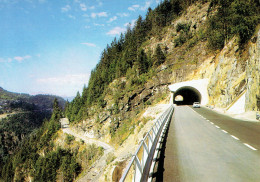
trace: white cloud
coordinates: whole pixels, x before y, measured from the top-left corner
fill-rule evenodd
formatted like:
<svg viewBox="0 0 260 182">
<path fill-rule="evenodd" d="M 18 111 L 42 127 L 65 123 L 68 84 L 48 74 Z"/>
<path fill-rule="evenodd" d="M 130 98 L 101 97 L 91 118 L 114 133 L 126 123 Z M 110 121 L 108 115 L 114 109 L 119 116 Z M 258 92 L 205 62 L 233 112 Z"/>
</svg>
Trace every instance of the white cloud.
<svg viewBox="0 0 260 182">
<path fill-rule="evenodd" d="M 125 31 L 127 29 L 120 27 L 116 27 L 114 28 L 108 32 L 107 31 L 107 35 L 116 36 L 114 35 L 119 35 Z"/>
<path fill-rule="evenodd" d="M 121 17 L 128 17 L 130 15 L 127 13 L 118 13 L 117 15 Z"/>
<path fill-rule="evenodd" d="M 71 10 L 71 9 L 70 5 L 67 5 L 61 8 L 62 13 L 63 12 L 67 12 Z"/>
<path fill-rule="evenodd" d="M 9 61 L 9 63 L 13 61 L 16 61 L 21 62 L 28 59 L 31 59 L 33 57 L 31 55 L 27 55 L 25 56 L 16 56 L 12 58 L 5 58 L 7 59 L 3 58 L 0 58 L 0 62 L 1 62 L 4 63 L 2 62 L 8 63 Z"/>
<path fill-rule="evenodd" d="M 83 3 L 82 4 L 81 2 L 80 7 L 82 11 L 86 11 L 87 10 L 87 6 Z"/>
<path fill-rule="evenodd" d="M 156 3 L 159 4 L 160 2 L 160 0 L 156 0 Z"/>
<path fill-rule="evenodd" d="M 113 22 L 113 21 L 117 20 L 117 16 L 113 16 L 115 17 L 110 18 L 108 22 L 109 23 Z"/>
<path fill-rule="evenodd" d="M 98 13 L 92 13 L 91 16 L 92 18 L 101 17 L 107 17 L 108 16 L 107 12 L 102 12 Z"/>
<path fill-rule="evenodd" d="M 145 2 L 144 6 L 141 6 L 137 4 L 135 5 L 131 5 L 133 6 L 128 7 L 128 10 L 133 11 L 139 10 L 139 9 L 143 11 L 145 11 L 151 6 L 152 2 L 152 0 L 149 0 Z"/>
<path fill-rule="evenodd" d="M 29 55 L 28 55 L 21 57 L 22 56 L 17 56 L 13 58 L 15 60 L 19 62 L 21 62 L 27 59 L 30 59 L 32 57 Z M 10 59 L 9 58 L 9 60 L 10 60 Z"/>
<path fill-rule="evenodd" d="M 151 0 L 150 1 L 146 1 L 144 6 L 143 6 L 139 8 L 143 11 L 145 11 L 151 6 L 152 2 Z"/>
<path fill-rule="evenodd" d="M 85 83 L 87 85 L 90 76 L 89 72 L 88 74 L 71 74 L 63 75 L 55 77 L 48 77 L 36 79 L 36 83 L 41 86 L 42 86 L 41 90 L 43 93 L 47 93 L 52 94 L 64 96 L 71 96 L 76 95 L 77 91 L 81 91 Z"/>
<path fill-rule="evenodd" d="M 83 28 L 87 29 L 91 28 L 91 27 L 87 25 Z"/>
<path fill-rule="evenodd" d="M 133 28 L 136 22 L 136 19 L 133 19 L 131 22 L 123 24 L 125 25 L 123 26 L 127 26 L 126 27 L 130 25 L 131 28 Z"/>
<path fill-rule="evenodd" d="M 82 43 L 80 44 L 86 45 L 90 47 L 96 47 L 96 45 L 92 43 Z"/>
<path fill-rule="evenodd" d="M 132 11 L 136 11 L 140 6 L 141 5 L 133 5 L 130 7 L 128 7 L 128 10 Z"/>
</svg>

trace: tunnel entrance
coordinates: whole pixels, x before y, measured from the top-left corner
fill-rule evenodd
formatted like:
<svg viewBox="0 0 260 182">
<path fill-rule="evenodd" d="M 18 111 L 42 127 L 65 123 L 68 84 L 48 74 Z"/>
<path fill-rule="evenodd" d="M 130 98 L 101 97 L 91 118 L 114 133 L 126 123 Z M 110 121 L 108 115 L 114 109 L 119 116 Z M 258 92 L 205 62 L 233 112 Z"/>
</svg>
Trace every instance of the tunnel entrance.
<svg viewBox="0 0 260 182">
<path fill-rule="evenodd" d="M 195 102 L 197 102 L 201 103 L 201 95 L 199 91 L 193 87 L 180 87 L 174 94 L 173 99 L 173 103 L 177 105 L 191 105 Z M 180 99 L 181 98 L 183 99 Z"/>
</svg>

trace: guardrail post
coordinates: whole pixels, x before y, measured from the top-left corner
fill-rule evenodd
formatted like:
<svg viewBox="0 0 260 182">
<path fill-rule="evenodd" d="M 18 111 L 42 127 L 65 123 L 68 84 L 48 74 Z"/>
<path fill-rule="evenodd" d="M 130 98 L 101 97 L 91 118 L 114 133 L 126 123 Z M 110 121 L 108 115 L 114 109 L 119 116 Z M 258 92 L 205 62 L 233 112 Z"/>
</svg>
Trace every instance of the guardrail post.
<svg viewBox="0 0 260 182">
<path fill-rule="evenodd" d="M 134 182 L 139 182 L 142 176 L 142 168 L 140 162 L 140 161 L 136 155 L 135 158 L 135 171 Z"/>
<path fill-rule="evenodd" d="M 152 140 L 154 141 L 155 136 L 156 132 L 153 126 L 152 128 L 153 133 Z"/>
<path fill-rule="evenodd" d="M 146 162 L 149 154 L 149 151 L 147 146 L 144 140 L 143 145 L 143 157 L 142 161 L 143 159 L 142 168 L 144 168 Z"/>
<path fill-rule="evenodd" d="M 157 126 L 158 124 L 158 120 L 155 125 L 157 130 L 156 129 L 156 134 L 159 130 L 159 127 Z"/>
<path fill-rule="evenodd" d="M 148 144 L 149 152 L 152 146 L 153 141 L 151 136 L 149 132 L 148 135 Z"/>
</svg>

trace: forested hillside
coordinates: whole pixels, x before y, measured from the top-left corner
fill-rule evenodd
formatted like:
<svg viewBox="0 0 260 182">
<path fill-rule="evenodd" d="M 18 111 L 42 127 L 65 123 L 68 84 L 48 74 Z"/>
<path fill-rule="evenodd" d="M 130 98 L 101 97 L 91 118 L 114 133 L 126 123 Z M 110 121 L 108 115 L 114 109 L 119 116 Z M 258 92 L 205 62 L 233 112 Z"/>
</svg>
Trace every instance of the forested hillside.
<svg viewBox="0 0 260 182">
<path fill-rule="evenodd" d="M 110 83 L 114 80 L 121 77 L 126 77 L 131 83 L 129 90 L 132 90 L 137 87 L 145 84 L 147 80 L 154 76 L 155 69 L 166 61 L 169 63 L 173 60 L 171 56 L 172 52 L 169 47 L 157 45 L 155 49 L 148 49 L 147 43 L 152 39 L 161 39 L 165 36 L 164 34 L 167 27 L 175 26 L 177 35 L 173 42 L 175 47 L 180 47 L 187 42 L 189 49 L 201 41 L 206 42 L 209 50 L 214 51 L 221 50 L 226 42 L 235 36 L 239 37 L 240 50 L 243 50 L 243 47 L 252 36 L 260 20 L 260 2 L 257 0 L 252 0 L 248 1 L 244 0 L 163 0 L 153 11 L 150 7 L 145 18 L 139 16 L 133 28 L 129 26 L 126 32 L 119 37 L 114 39 L 112 43 L 107 45 L 107 48 L 102 52 L 100 61 L 92 72 L 88 86 L 83 89 L 82 95 L 78 94 L 74 100 L 66 107 L 66 114 L 71 121 L 80 121 L 88 117 L 88 108 L 93 105 L 97 105 L 104 108 L 107 104 L 104 98 L 106 94 L 104 92 Z M 191 28 L 191 23 L 179 23 L 173 26 L 172 21 L 178 18 L 181 14 L 185 14 L 187 7 L 195 3 L 200 4 L 209 3 L 206 25 L 198 28 L 195 23 Z M 195 33 L 191 31 L 191 29 L 195 30 Z"/>
<path fill-rule="evenodd" d="M 44 110 L 51 109 L 54 99 L 57 98 L 62 108 L 66 107 L 65 106 L 65 100 L 62 98 L 58 96 L 50 95 L 43 95 L 41 94 L 32 96 L 32 95 L 21 93 L 16 93 L 7 91 L 0 87 L 0 113 L 3 112 L 7 112 L 5 111 L 11 112 L 16 109 L 17 111 L 18 107 L 21 111 L 22 109 L 27 110 Z"/>
<path fill-rule="evenodd" d="M 78 176 L 92 168 L 92 164 L 103 154 L 103 148 L 85 145 L 83 141 L 76 141 L 74 137 L 61 132 L 59 122 L 60 118 L 64 116 L 69 118 L 71 126 L 85 133 L 94 133 L 93 137 L 104 140 L 117 148 L 123 144 L 130 135 L 139 130 L 148 122 L 149 118 L 139 118 L 140 114 L 147 107 L 162 100 L 167 98 L 167 87 L 172 81 L 172 76 L 176 81 L 188 72 L 192 71 L 208 57 L 212 57 L 222 50 L 227 43 L 235 37 L 238 41 L 237 55 L 241 57 L 241 61 L 245 61 L 243 57 L 249 41 L 260 23 L 260 0 L 164 0 L 154 9 L 149 8 L 145 17 L 139 16 L 134 26 L 128 26 L 127 31 L 118 38 L 114 39 L 102 52 L 100 61 L 92 71 L 88 85 L 84 87 L 82 93 L 78 93 L 72 102 L 66 102 L 64 114 L 58 104 L 58 100 L 54 100 L 52 116 L 37 130 L 31 129 L 42 125 L 38 120 L 32 125 L 28 125 L 31 115 L 24 116 L 25 120 L 23 125 L 15 123 L 15 127 L 25 129 L 31 132 L 15 151 L 15 147 L 19 144 L 10 145 L 6 141 L 24 138 L 20 130 L 9 133 L 5 130 L 13 130 L 6 123 L 14 123 L 19 117 L 15 115 L 7 119 L 0 120 L 1 134 L 0 142 L 5 147 L 0 148 L 0 181 L 74 181 Z M 34 99 L 41 100 L 42 96 L 28 99 L 27 95 L 21 95 L 19 99 L 36 105 Z M 202 8 L 206 8 L 205 15 L 199 14 Z M 6 93 L 2 99 L 10 98 L 10 93 Z M 11 152 L 7 153 L 6 146 L 11 146 Z M 114 160 L 114 156 L 110 157 L 107 164 Z"/>
<path fill-rule="evenodd" d="M 73 181 L 78 174 L 87 166 L 89 167 L 103 152 L 102 148 L 98 148 L 93 145 L 85 145 L 84 141 L 76 142 L 74 137 L 66 134 L 65 141 L 62 145 L 57 144 L 57 139 L 59 136 L 58 132 L 60 128 L 60 119 L 63 115 L 62 110 L 56 98 L 53 104 L 53 110 L 51 118 L 46 119 L 42 125 L 42 118 L 37 118 L 38 121 L 34 119 L 34 125 L 27 123 L 31 120 L 25 115 L 13 116 L 9 122 L 10 126 L 3 124 L 8 121 L 3 119 L 0 123 L 0 130 L 5 136 L 8 130 L 9 131 L 15 130 L 11 136 L 20 136 L 23 129 L 30 132 L 34 129 L 30 135 L 22 135 L 23 139 L 18 148 L 7 155 L 5 152 L 5 143 L 0 143 L 0 181 L 31 181 L 32 179 L 35 181 L 56 181 L 58 177 L 62 181 Z M 41 125 L 38 130 L 33 127 Z M 2 136 L 0 142 L 7 138 Z M 21 123 L 16 120 L 20 119 Z M 17 128 L 21 126 L 20 130 Z"/>
<path fill-rule="evenodd" d="M 12 155 L 17 155 L 17 151 L 21 150 L 21 145 L 25 142 L 24 140 L 28 139 L 31 134 L 41 127 L 43 123 L 51 118 L 52 110 L 53 103 L 55 99 L 55 96 L 47 95 L 41 95 L 31 96 L 28 94 L 21 94 L 10 92 L 0 88 L 0 174 L 2 174 L 2 170 L 6 170 L 5 167 L 9 160 Z M 65 100 L 58 96 L 62 108 L 65 104 Z"/>
</svg>

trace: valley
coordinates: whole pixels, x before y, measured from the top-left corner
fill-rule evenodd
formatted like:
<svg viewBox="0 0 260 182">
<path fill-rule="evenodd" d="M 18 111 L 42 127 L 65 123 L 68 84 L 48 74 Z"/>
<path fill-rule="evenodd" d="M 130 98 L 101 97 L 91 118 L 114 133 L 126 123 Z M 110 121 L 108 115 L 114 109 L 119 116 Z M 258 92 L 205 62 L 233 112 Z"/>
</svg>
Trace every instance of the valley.
<svg viewBox="0 0 260 182">
<path fill-rule="evenodd" d="M 259 121 L 254 118 L 260 109 L 260 2 L 256 0 L 249 1 L 243 0 L 193 0 L 162 0 L 154 9 L 146 7 L 146 16 L 139 16 L 133 24 L 125 27 L 101 53 L 99 61 L 92 70 L 89 78 L 84 74 L 59 77 L 52 77 L 36 80 L 47 85 L 50 81 L 63 90 L 62 83 L 78 85 L 74 78 L 88 79 L 73 99 L 69 102 L 57 96 L 49 95 L 33 95 L 9 92 L 0 87 L 0 181 L 67 181 L 118 182 L 137 148 L 158 117 L 173 103 L 175 110 L 169 126 L 167 142 L 157 148 L 163 159 L 155 161 L 160 168 L 152 180 L 165 181 L 218 181 L 237 181 L 241 179 L 251 181 L 259 179 L 259 165 L 253 163 L 259 161 Z M 65 69 L 69 74 L 74 64 L 83 65 L 83 61 L 76 62 L 77 57 L 72 48 L 73 64 L 66 57 Z M 98 19 L 112 16 L 105 11 L 101 13 L 84 14 L 84 18 Z M 62 14 L 71 13 L 79 1 L 73 1 L 74 4 L 67 5 L 61 8 Z M 80 43 L 81 46 L 88 46 L 96 51 L 101 48 L 91 43 Z M 140 6 L 134 5 L 127 9 L 131 13 L 144 8 Z M 126 18 L 128 14 L 117 14 L 116 18 L 106 21 L 111 23 L 120 18 Z M 81 11 L 94 11 L 98 6 L 89 9 L 80 4 Z M 246 118 L 247 120 L 236 120 L 226 115 Z M 201 108 L 190 108 L 194 102 L 198 102 Z M 78 21 L 79 19 L 69 14 L 70 20 Z M 95 23 L 95 27 L 104 28 L 103 24 Z M 22 59 L 32 59 L 28 56 L 18 58 L 22 63 Z M 0 59 L 0 65 L 5 60 Z M 87 25 L 85 29 L 90 30 Z"/>
</svg>

